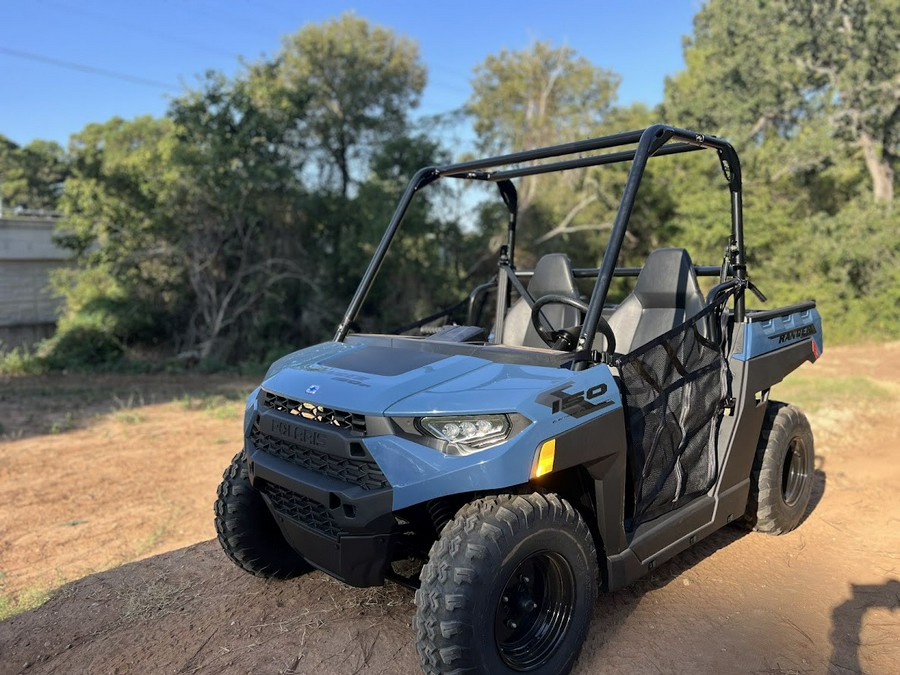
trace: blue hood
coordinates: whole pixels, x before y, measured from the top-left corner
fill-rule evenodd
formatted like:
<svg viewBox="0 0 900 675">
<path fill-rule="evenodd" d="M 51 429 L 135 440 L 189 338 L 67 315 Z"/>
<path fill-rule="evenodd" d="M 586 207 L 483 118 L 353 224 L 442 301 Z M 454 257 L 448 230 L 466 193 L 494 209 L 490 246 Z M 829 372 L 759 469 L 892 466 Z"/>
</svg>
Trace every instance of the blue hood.
<svg viewBox="0 0 900 675">
<path fill-rule="evenodd" d="M 360 414 L 381 415 L 394 404 L 416 393 L 428 390 L 466 374 L 493 364 L 486 360 L 470 356 L 452 355 L 389 347 L 331 342 L 322 344 L 290 354 L 273 364 L 261 386 L 268 391 L 291 398 Z"/>
<path fill-rule="evenodd" d="M 576 378 L 572 371 L 553 367 L 498 363 L 470 355 L 452 355 L 395 347 L 331 342 L 318 345 L 289 355 L 274 363 L 262 385 L 265 390 L 287 397 L 359 414 L 402 416 L 520 412 L 532 419 L 547 413 L 548 408 L 536 400 L 543 391 L 569 387 Z"/>
</svg>

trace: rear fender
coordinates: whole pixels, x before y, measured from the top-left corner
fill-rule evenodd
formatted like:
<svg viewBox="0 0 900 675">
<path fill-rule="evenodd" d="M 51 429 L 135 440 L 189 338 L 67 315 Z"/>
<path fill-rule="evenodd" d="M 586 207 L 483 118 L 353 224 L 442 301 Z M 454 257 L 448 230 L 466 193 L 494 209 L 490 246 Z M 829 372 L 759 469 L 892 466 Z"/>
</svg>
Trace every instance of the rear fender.
<svg viewBox="0 0 900 675">
<path fill-rule="evenodd" d="M 768 311 L 748 313 L 746 321 L 738 326 L 734 341 L 735 347 L 732 358 L 746 363 L 747 373 L 746 385 L 749 394 L 757 394 L 767 390 L 805 362 L 813 362 L 819 358 L 823 351 L 822 321 L 813 301 Z"/>
<path fill-rule="evenodd" d="M 748 312 L 745 323 L 738 325 L 738 333 L 735 337 L 735 348 L 731 357 L 741 361 L 749 361 L 798 345 L 805 345 L 807 354 L 811 357 L 802 360 L 815 360 L 823 353 L 822 322 L 813 300 L 795 305 L 768 311 Z"/>
</svg>

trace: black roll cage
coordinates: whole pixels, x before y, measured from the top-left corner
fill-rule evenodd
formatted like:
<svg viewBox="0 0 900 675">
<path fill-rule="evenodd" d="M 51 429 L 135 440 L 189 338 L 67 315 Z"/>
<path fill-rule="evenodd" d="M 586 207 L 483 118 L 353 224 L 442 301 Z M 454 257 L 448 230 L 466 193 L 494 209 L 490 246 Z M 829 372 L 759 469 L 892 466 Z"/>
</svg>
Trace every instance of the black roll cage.
<svg viewBox="0 0 900 675">
<path fill-rule="evenodd" d="M 514 270 L 515 236 L 517 217 L 517 193 L 511 179 L 527 176 L 627 161 L 632 162 L 604 255 L 596 275 L 596 280 L 575 352 L 578 360 L 595 361 L 590 352 L 612 280 L 640 183 L 649 158 L 708 149 L 716 150 L 731 196 L 731 236 L 726 255 L 730 276 L 742 283 L 747 279 L 743 237 L 742 184 L 739 158 L 732 145 L 722 139 L 666 125 L 658 124 L 644 129 L 460 163 L 422 168 L 410 180 L 334 336 L 334 341 L 344 341 L 380 269 L 391 243 L 416 192 L 441 178 L 450 178 L 495 182 L 509 213 L 507 243 L 501 253 L 505 265 Z M 636 148 L 524 166 L 514 166 L 522 163 L 616 148 L 637 143 Z M 743 284 L 735 292 L 734 315 L 736 321 L 743 321 L 745 314 Z M 498 280 L 500 295 L 505 298 L 507 275 L 501 274 Z"/>
</svg>

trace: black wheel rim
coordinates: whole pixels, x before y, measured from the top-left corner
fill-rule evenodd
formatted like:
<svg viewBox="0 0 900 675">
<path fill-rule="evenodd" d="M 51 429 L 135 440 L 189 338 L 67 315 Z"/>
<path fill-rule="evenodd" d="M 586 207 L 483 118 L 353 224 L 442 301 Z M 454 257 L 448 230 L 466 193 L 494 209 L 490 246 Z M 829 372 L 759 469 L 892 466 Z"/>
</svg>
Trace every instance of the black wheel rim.
<svg viewBox="0 0 900 675">
<path fill-rule="evenodd" d="M 495 621 L 495 639 L 501 658 L 511 669 L 524 672 L 538 669 L 550 659 L 562 641 L 572 620 L 575 603 L 575 580 L 571 565 L 557 552 L 541 551 L 532 554 L 520 562 L 508 579 L 498 600 Z"/>
<path fill-rule="evenodd" d="M 787 506 L 794 506 L 801 497 L 805 485 L 809 478 L 809 464 L 803 441 L 799 438 L 794 438 L 791 442 L 785 457 L 784 465 L 782 471 L 782 498 Z"/>
</svg>

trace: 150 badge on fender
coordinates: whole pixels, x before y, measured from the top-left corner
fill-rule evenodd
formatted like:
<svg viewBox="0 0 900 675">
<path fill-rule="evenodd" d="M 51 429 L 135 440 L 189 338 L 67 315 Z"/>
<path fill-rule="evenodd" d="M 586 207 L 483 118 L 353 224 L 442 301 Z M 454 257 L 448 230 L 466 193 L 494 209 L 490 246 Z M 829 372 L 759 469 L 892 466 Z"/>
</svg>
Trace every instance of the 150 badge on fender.
<svg viewBox="0 0 900 675">
<path fill-rule="evenodd" d="M 576 418 L 580 417 L 614 404 L 612 398 L 594 402 L 608 392 L 607 384 L 601 383 L 579 392 L 567 393 L 564 390 L 573 384 L 570 382 L 554 390 L 543 393 L 535 400 L 540 404 L 549 406 L 553 414 L 564 413 Z"/>
</svg>

